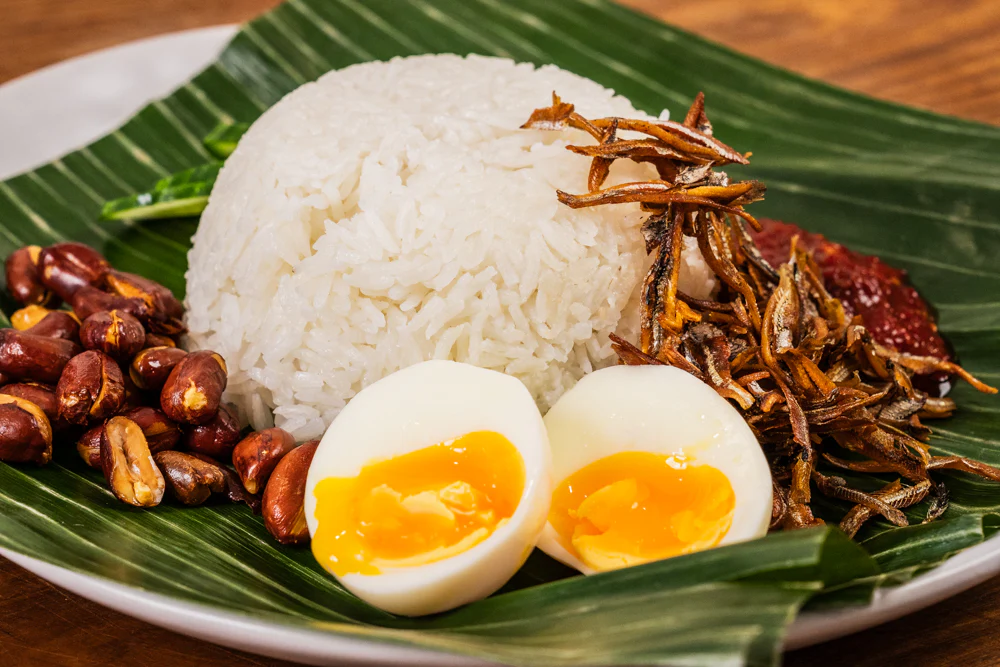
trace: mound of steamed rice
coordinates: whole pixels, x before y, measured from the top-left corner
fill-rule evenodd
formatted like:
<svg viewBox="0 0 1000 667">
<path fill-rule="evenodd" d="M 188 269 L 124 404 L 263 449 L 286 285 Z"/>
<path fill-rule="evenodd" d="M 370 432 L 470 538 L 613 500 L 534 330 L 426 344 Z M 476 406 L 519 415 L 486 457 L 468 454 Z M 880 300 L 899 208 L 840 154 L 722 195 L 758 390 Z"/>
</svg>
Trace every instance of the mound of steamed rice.
<svg viewBox="0 0 1000 667">
<path fill-rule="evenodd" d="M 432 358 L 459 360 L 514 375 L 525 383 L 544 410 L 586 372 L 613 361 L 608 335 L 616 331 L 634 341 L 637 331 L 637 288 L 648 264 L 639 227 L 643 217 L 636 204 L 572 210 L 556 202 L 555 189 L 585 192 L 588 161 L 563 149 L 569 143 L 592 143 L 584 133 L 518 130 L 534 108 L 549 105 L 553 89 L 587 116 L 644 116 L 625 99 L 591 81 L 563 70 L 483 57 L 423 56 L 353 66 L 330 74 L 289 94 L 253 125 L 223 169 L 195 237 L 187 277 L 189 346 L 216 350 L 227 359 L 230 375 L 227 397 L 256 429 L 278 424 L 300 439 L 318 437 L 351 397 L 367 385 L 403 367 Z M 706 295 L 713 277 L 695 250 L 687 255 L 683 281 L 692 293 Z M 617 164 L 608 184 L 656 177 L 647 165 Z"/>
</svg>

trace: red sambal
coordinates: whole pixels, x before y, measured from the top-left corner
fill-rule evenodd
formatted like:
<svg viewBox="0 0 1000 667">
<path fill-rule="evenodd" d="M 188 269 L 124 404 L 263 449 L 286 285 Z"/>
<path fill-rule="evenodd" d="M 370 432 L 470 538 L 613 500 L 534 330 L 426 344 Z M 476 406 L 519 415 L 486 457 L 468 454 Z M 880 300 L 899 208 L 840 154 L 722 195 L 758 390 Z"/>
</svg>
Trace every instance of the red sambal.
<svg viewBox="0 0 1000 667">
<path fill-rule="evenodd" d="M 820 235 L 807 232 L 793 224 L 761 218 L 762 232 L 750 232 L 765 259 L 776 266 L 788 260 L 792 238 L 797 235 L 800 247 L 810 250 L 822 271 L 827 287 L 831 294 L 841 300 L 848 316 L 860 315 L 876 341 L 905 353 L 951 359 L 948 347 L 940 334 L 927 304 L 907 280 L 905 271 L 889 266 L 876 257 L 855 252 Z M 931 384 L 947 381 L 947 375 L 934 376 Z"/>
</svg>

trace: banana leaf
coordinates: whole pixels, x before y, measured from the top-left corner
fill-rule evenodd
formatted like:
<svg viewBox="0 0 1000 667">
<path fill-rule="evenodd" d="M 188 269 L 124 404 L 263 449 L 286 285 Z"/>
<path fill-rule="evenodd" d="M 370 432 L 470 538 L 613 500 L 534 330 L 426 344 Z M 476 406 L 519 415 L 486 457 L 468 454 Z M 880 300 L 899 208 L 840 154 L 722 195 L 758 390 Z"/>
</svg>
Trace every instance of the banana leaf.
<svg viewBox="0 0 1000 667">
<path fill-rule="evenodd" d="M 965 366 L 988 381 L 1000 381 L 1000 191 L 1000 129 L 868 99 L 770 67 L 604 0 L 291 0 L 245 26 L 215 63 L 172 94 L 145 107 L 119 130 L 50 164 L 0 183 L 0 252 L 72 238 L 96 246 L 119 268 L 154 277 L 182 296 L 187 252 L 197 219 L 136 223 L 124 220 L 99 221 L 103 202 L 150 190 L 158 180 L 216 159 L 200 140 L 221 123 L 250 123 L 283 95 L 327 71 L 361 61 L 424 53 L 477 53 L 559 65 L 613 88 L 650 113 L 667 107 L 679 113 L 699 90 L 705 90 L 716 133 L 728 143 L 754 153 L 753 166 L 732 168 L 734 176 L 764 179 L 770 192 L 754 213 L 789 220 L 903 268 L 940 315 L 941 328 Z M 1000 523 L 1000 486 L 957 473 L 945 474 L 953 504 L 938 523 L 896 530 L 876 521 L 852 542 L 831 527 L 782 535 L 584 579 L 537 552 L 501 594 L 447 614 L 416 621 L 392 617 L 352 597 L 322 573 L 307 550 L 279 547 L 246 508 L 224 504 L 186 509 L 165 505 L 148 512 L 122 506 L 104 487 L 101 477 L 80 462 L 71 443 L 62 442 L 47 468 L 0 465 L 0 546 L 74 570 L 154 592 L 287 625 L 445 651 L 519 665 L 773 664 L 780 659 L 780 636 L 801 608 L 864 602 L 878 586 L 897 584 L 992 534 Z M 958 386 L 959 413 L 936 428 L 933 449 L 1000 464 L 1000 401 Z M 8 315 L 14 306 L 9 299 L 0 302 Z M 832 518 L 846 508 L 830 504 Z"/>
</svg>

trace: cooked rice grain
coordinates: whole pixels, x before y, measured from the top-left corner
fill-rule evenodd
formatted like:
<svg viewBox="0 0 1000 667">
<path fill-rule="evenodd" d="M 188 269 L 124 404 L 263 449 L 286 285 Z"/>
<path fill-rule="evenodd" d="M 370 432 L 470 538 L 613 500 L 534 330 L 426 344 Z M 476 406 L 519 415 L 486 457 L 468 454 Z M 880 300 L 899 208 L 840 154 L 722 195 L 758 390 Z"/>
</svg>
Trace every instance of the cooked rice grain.
<svg viewBox="0 0 1000 667">
<path fill-rule="evenodd" d="M 368 384 L 396 370 L 429 358 L 455 359 L 520 377 L 544 410 L 585 373 L 612 360 L 608 335 L 614 331 L 634 340 L 637 321 L 633 292 L 648 265 L 638 227 L 643 217 L 635 204 L 573 211 L 557 203 L 553 190 L 586 191 L 587 161 L 563 149 L 567 143 L 591 141 L 584 133 L 518 130 L 533 109 L 548 104 L 554 89 L 588 116 L 641 116 L 627 100 L 591 81 L 551 66 L 538 68 L 501 59 L 443 55 L 362 64 L 333 72 L 292 92 L 254 124 L 222 171 L 194 240 L 186 281 L 190 346 L 217 350 L 227 359 L 231 376 L 227 396 L 256 429 L 277 423 L 301 439 L 319 436 L 351 397 Z M 617 165 L 610 183 L 650 178 L 648 166 Z M 688 258 L 698 276 L 698 256 Z"/>
</svg>

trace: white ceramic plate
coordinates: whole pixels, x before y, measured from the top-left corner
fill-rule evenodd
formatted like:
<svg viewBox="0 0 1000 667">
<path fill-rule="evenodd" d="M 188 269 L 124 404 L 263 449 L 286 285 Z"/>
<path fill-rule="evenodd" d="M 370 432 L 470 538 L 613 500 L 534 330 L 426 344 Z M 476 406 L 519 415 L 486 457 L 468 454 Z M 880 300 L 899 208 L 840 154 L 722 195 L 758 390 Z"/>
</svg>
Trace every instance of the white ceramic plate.
<svg viewBox="0 0 1000 667">
<path fill-rule="evenodd" d="M 150 100 L 165 95 L 213 60 L 236 30 L 225 26 L 174 34 L 136 42 L 71 60 L 0 86 L 0 179 L 40 165 L 107 133 Z M 0 548 L 0 553 L 56 585 L 119 611 L 172 630 L 245 651 L 312 664 L 367 664 L 465 666 L 485 663 L 407 648 L 373 644 L 318 631 L 307 631 L 268 624 L 68 571 Z M 870 606 L 799 617 L 790 630 L 785 647 L 793 649 L 824 641 L 889 621 L 947 598 L 1000 573 L 1000 535 L 957 556 L 940 567 L 900 587 L 879 592 Z"/>
</svg>

